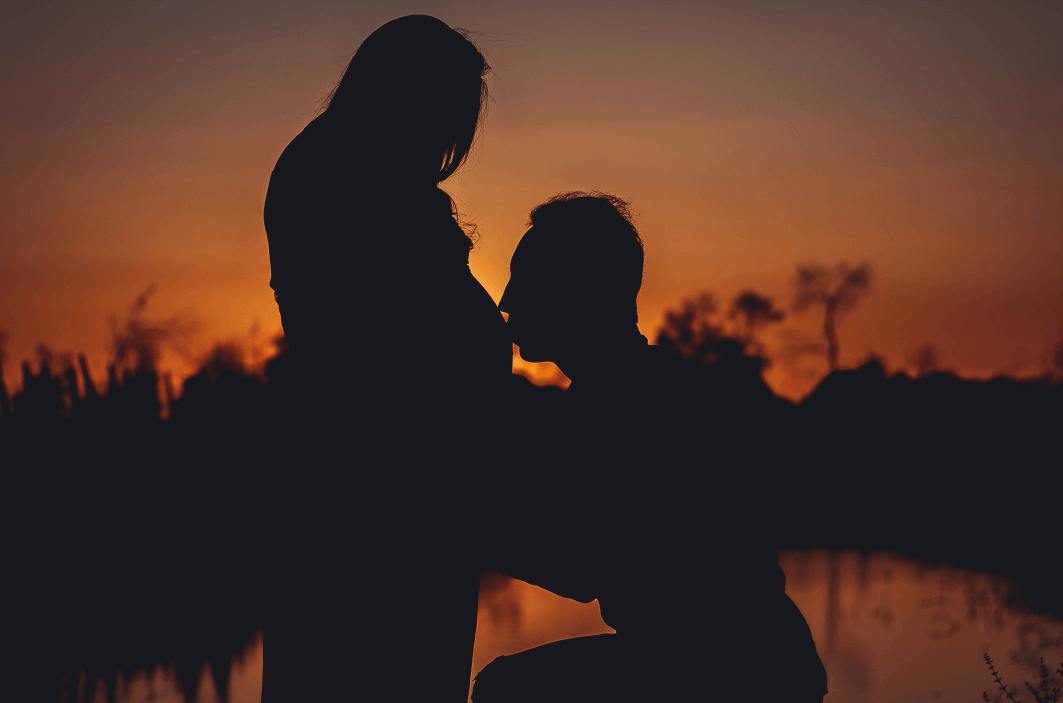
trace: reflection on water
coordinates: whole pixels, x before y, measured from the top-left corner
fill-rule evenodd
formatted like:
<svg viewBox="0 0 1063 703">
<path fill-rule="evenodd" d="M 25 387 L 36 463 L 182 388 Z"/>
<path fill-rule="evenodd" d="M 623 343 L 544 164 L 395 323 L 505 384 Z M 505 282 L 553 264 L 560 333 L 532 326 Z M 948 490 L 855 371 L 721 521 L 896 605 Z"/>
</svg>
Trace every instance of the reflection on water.
<svg viewBox="0 0 1063 703">
<path fill-rule="evenodd" d="M 895 555 L 816 551 L 783 551 L 779 560 L 787 576 L 787 592 L 806 616 L 829 676 L 828 702 L 896 703 L 914 701 L 979 701 L 985 689 L 993 699 L 999 697 L 981 655 L 990 652 L 1005 682 L 1015 687 L 1037 679 L 1036 664 L 1043 655 L 1051 670 L 1058 666 L 1063 646 L 1063 621 L 1022 612 L 1003 604 L 1009 584 L 999 577 L 925 565 Z M 477 671 L 498 655 L 509 654 L 559 639 L 612 631 L 603 623 L 596 603 L 586 605 L 560 598 L 542 590 L 488 571 L 483 580 L 473 670 Z M 233 669 L 230 691 L 231 703 L 257 703 L 261 693 L 262 647 L 260 641 L 253 644 Z M 131 703 L 153 700 L 159 703 L 181 702 L 173 676 L 158 668 L 150 681 L 142 675 L 133 678 L 119 699 Z M 218 699 L 209 673 L 204 669 L 199 703 L 215 703 Z M 758 652 L 768 667 L 775 651 Z M 662 617 L 671 611 L 662 603 Z"/>
<path fill-rule="evenodd" d="M 1004 605 L 1009 583 L 1000 577 L 925 565 L 895 555 L 816 551 L 782 551 L 779 561 L 787 576 L 787 592 L 805 615 L 828 673 L 830 692 L 825 702 L 980 701 L 982 692 L 988 689 L 993 699 L 995 687 L 981 654 L 989 651 L 1007 683 L 1020 686 L 1024 680 L 1036 681 L 1036 664 L 1042 655 L 1053 670 L 1059 663 L 1063 646 L 1063 623 L 1050 617 L 1026 614 Z M 558 639 L 611 631 L 601 620 L 596 603 L 585 605 L 561 599 L 540 589 L 496 576 L 496 582 L 482 595 L 474 665 L 477 671 L 498 655 L 509 654 Z M 778 653 L 767 650 L 759 653 L 767 668 Z M 662 617 L 677 611 L 662 603 Z"/>
<path fill-rule="evenodd" d="M 150 672 L 138 672 L 125 682 L 119 674 L 116 700 L 122 703 L 184 703 L 184 698 L 172 668 L 159 666 Z M 241 654 L 234 658 L 229 684 L 229 703 L 259 703 L 261 699 L 262 685 L 263 653 L 262 641 L 260 634 Z M 209 665 L 203 664 L 196 703 L 221 703 Z M 82 700 L 91 700 L 95 703 L 104 703 L 106 699 L 102 684 L 97 686 L 95 696 L 83 695 Z M 81 687 L 84 694 L 85 677 L 82 673 Z"/>
<path fill-rule="evenodd" d="M 990 652 L 1007 682 L 1021 686 L 1021 680 L 1036 680 L 1036 665 L 1041 655 L 1056 668 L 1063 648 L 1063 621 L 1021 612 L 1003 605 L 1010 584 L 999 577 L 925 565 L 890 554 L 862 556 L 854 552 L 792 551 L 781 553 L 780 562 L 787 575 L 787 592 L 805 614 L 828 672 L 830 692 L 826 701 L 979 701 L 983 691 L 995 688 L 981 655 Z"/>
</svg>

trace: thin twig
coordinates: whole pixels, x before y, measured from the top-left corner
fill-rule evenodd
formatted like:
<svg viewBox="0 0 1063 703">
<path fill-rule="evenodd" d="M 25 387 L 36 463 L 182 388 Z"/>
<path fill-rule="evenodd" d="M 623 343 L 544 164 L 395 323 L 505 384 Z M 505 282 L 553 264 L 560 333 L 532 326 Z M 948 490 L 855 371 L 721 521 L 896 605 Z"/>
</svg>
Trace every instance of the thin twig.
<svg viewBox="0 0 1063 703">
<path fill-rule="evenodd" d="M 1000 690 L 1004 692 L 1007 698 L 1015 703 L 1023 703 L 1019 700 L 1017 700 L 1002 681 L 1000 674 L 996 671 L 991 658 L 988 653 L 984 653 L 984 658 Z"/>
</svg>

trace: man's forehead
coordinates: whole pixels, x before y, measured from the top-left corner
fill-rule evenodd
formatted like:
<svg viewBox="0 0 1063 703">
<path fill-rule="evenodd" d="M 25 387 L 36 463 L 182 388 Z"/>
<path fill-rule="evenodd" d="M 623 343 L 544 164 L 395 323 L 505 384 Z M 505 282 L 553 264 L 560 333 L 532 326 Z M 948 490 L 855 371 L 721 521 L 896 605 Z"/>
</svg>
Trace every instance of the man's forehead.
<svg viewBox="0 0 1063 703">
<path fill-rule="evenodd" d="M 534 261 L 543 257 L 543 245 L 542 238 L 534 227 L 526 231 L 519 241 L 517 246 L 511 258 L 511 265 L 516 264 L 524 265 L 534 263 Z"/>
<path fill-rule="evenodd" d="M 511 259 L 510 266 L 511 275 L 519 273 L 522 277 L 547 276 L 553 277 L 565 270 L 568 260 L 564 248 L 553 241 L 540 229 L 533 227 L 525 233 L 520 241 Z"/>
</svg>

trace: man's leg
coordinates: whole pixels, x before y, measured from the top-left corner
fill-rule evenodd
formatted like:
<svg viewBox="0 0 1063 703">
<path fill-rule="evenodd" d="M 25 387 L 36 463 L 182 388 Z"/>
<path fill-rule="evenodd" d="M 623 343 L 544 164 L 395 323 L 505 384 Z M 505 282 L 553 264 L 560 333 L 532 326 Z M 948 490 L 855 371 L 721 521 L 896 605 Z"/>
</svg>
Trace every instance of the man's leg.
<svg viewBox="0 0 1063 703">
<path fill-rule="evenodd" d="M 584 702 L 594 700 L 626 700 L 640 671 L 631 666 L 622 638 L 613 633 L 562 640 L 512 655 L 496 658 L 476 676 L 472 694 L 473 703 L 509 703 Z"/>
</svg>

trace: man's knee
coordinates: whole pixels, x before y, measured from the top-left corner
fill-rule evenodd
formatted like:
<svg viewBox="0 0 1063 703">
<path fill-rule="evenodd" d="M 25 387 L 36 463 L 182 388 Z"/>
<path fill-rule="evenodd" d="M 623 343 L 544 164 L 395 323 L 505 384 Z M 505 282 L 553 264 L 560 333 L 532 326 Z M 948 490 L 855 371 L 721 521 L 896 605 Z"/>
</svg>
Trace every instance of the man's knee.
<svg viewBox="0 0 1063 703">
<path fill-rule="evenodd" d="M 622 685 L 623 672 L 629 669 L 615 635 L 599 635 L 558 641 L 513 655 L 496 658 L 475 677 L 472 695 L 473 703 L 517 703 L 583 701 L 599 698 L 606 699 L 616 697 L 606 692 Z"/>
<path fill-rule="evenodd" d="M 492 661 L 475 676 L 471 696 L 474 703 L 490 703 L 507 699 L 501 693 L 513 688 L 511 684 L 512 674 L 505 661 L 507 657 L 501 656 Z"/>
</svg>

